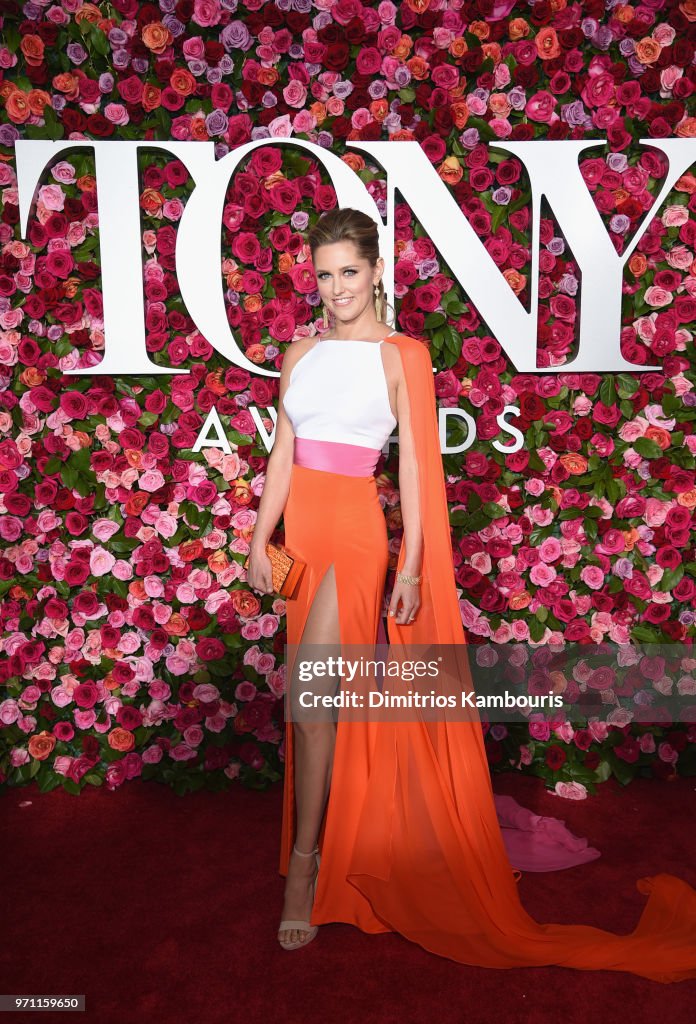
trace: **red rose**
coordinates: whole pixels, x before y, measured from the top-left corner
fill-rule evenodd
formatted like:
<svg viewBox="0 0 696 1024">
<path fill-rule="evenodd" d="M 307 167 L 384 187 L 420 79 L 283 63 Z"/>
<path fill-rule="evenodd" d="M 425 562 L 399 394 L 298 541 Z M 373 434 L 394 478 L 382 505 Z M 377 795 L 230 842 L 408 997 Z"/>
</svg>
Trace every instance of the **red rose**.
<svg viewBox="0 0 696 1024">
<path fill-rule="evenodd" d="M 92 708 L 96 703 L 98 699 L 98 691 L 96 686 L 93 682 L 87 681 L 79 684 L 73 691 L 73 701 L 81 708 Z"/>
</svg>

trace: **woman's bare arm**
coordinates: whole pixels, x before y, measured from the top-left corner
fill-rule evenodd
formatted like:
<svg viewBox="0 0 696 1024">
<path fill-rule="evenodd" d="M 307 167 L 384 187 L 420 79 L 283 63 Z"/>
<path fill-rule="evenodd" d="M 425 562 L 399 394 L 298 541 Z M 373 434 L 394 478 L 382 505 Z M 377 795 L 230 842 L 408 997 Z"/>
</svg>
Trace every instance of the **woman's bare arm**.
<svg viewBox="0 0 696 1024">
<path fill-rule="evenodd" d="M 267 462 L 265 481 L 250 547 L 250 560 L 247 572 L 247 580 L 252 588 L 264 592 L 272 592 L 270 561 L 265 552 L 265 548 L 284 510 L 288 498 L 294 451 L 294 431 L 284 408 L 283 401 L 293 366 L 308 348 L 304 342 L 299 342 L 288 350 L 284 358 L 279 381 L 279 396 L 274 443 Z"/>
<path fill-rule="evenodd" d="M 399 448 L 399 485 L 403 535 L 404 560 L 401 571 L 408 575 L 417 576 L 421 574 L 423 543 L 420 504 L 418 467 L 411 423 L 407 385 L 400 354 L 395 349 L 389 354 L 390 365 L 387 369 L 388 380 L 396 380 L 396 415 L 398 422 Z M 415 615 L 420 605 L 420 585 L 400 582 L 397 578 L 393 591 L 389 610 L 399 624 L 408 623 Z"/>
</svg>

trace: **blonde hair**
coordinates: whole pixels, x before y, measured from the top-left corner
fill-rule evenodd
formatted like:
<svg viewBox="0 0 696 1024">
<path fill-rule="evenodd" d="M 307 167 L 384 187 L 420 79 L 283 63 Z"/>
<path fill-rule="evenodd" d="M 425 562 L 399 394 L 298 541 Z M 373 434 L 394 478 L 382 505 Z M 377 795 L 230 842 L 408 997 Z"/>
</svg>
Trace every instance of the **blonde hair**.
<svg viewBox="0 0 696 1024">
<path fill-rule="evenodd" d="M 320 246 L 346 241 L 354 243 L 360 258 L 368 261 L 374 268 L 380 255 L 377 223 L 370 217 L 360 211 L 350 208 L 336 208 L 322 215 L 314 226 L 309 230 L 307 238 L 312 256 Z M 377 286 L 377 295 L 375 299 L 375 310 L 379 320 L 387 322 L 387 310 L 389 306 L 387 302 L 383 282 L 381 278 Z"/>
</svg>

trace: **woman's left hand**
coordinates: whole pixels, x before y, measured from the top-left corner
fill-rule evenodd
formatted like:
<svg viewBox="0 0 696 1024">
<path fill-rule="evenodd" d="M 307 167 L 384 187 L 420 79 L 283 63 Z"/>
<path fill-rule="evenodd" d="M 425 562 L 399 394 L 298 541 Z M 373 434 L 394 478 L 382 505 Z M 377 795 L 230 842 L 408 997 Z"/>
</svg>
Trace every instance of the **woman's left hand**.
<svg viewBox="0 0 696 1024">
<path fill-rule="evenodd" d="M 419 584 L 404 583 L 397 580 L 392 593 L 389 609 L 389 615 L 395 617 L 396 623 L 400 625 L 412 623 L 421 604 Z"/>
</svg>

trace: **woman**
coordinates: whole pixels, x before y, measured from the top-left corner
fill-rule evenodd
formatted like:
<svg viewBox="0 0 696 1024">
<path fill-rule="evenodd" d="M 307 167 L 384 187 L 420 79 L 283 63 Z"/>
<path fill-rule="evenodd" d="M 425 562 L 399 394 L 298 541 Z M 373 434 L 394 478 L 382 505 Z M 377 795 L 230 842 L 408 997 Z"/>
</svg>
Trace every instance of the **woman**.
<svg viewBox="0 0 696 1024">
<path fill-rule="evenodd" d="M 347 921 L 370 933 L 395 930 L 431 951 L 466 964 L 494 967 L 555 965 L 628 971 L 664 982 L 696 977 L 696 892 L 681 879 L 662 874 L 637 883 L 649 899 L 635 932 L 623 937 L 588 926 L 539 925 L 522 908 L 497 814 L 479 721 L 342 721 L 332 721 L 287 722 L 280 872 L 287 876 L 279 942 L 289 950 L 311 942 L 320 923 Z M 271 571 L 264 547 L 283 511 L 287 547 L 308 563 L 297 592 L 287 603 L 288 644 L 337 648 L 342 644 L 373 644 L 377 640 L 387 565 L 387 537 L 373 473 L 381 448 L 399 422 L 399 483 L 404 533 L 388 615 L 388 641 L 394 645 L 450 645 L 461 654 L 458 677 L 471 683 L 456 589 L 430 357 L 424 343 L 387 329 L 376 223 L 360 212 L 341 208 L 323 216 L 309 234 L 309 244 L 331 338 L 305 338 L 288 349 L 282 366 L 276 435 L 251 548 L 248 582 L 256 591 L 271 592 Z M 288 687 L 293 686 L 294 659 L 288 673 Z"/>
</svg>

